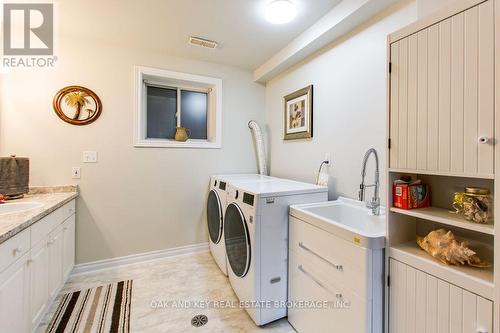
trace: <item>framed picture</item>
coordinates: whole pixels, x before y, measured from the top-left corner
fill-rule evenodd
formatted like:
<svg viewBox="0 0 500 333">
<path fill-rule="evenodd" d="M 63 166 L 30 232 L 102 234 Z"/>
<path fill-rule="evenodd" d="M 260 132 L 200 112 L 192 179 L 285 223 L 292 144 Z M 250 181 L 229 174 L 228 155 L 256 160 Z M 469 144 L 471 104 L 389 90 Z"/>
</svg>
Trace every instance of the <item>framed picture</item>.
<svg viewBox="0 0 500 333">
<path fill-rule="evenodd" d="M 284 97 L 284 140 L 305 139 L 313 137 L 313 84 L 290 94 Z"/>
</svg>

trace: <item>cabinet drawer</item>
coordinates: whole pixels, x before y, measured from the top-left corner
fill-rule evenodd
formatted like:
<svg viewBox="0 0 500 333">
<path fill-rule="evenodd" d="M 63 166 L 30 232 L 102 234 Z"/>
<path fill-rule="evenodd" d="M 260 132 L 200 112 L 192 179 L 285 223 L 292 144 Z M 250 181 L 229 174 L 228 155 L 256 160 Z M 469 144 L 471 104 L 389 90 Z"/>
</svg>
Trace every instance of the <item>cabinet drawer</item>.
<svg viewBox="0 0 500 333">
<path fill-rule="evenodd" d="M 322 271 L 331 279 L 355 292 L 361 297 L 365 299 L 371 300 L 372 296 L 372 288 L 371 267 L 369 267 L 371 262 L 371 251 L 366 249 L 352 244 L 340 238 L 325 231 L 300 220 L 290 216 L 290 229 L 289 245 L 290 251 L 300 254 L 306 261 L 310 265 L 316 267 Z"/>
<path fill-rule="evenodd" d="M 28 228 L 0 245 L 0 272 L 6 268 L 20 258 L 29 251 L 30 247 L 30 229 Z"/>
<path fill-rule="evenodd" d="M 332 279 L 328 279 L 325 273 L 309 264 L 309 259 L 291 251 L 289 265 L 289 301 L 291 305 L 288 311 L 288 320 L 298 332 L 329 332 L 333 329 L 337 332 L 371 332 L 371 302 L 360 298 L 354 293 L 332 282 Z M 302 306 L 300 302 L 310 302 Z"/>
<path fill-rule="evenodd" d="M 31 242 L 32 246 L 35 246 L 39 241 L 43 239 L 53 230 L 60 224 L 63 222 L 61 215 L 62 212 L 60 207 L 59 209 L 48 215 L 31 226 L 31 237 L 32 241 Z"/>
<path fill-rule="evenodd" d="M 75 214 L 76 208 L 75 200 L 72 200 L 60 208 L 61 213 L 60 211 L 61 222 L 65 220 L 71 216 L 71 215 Z"/>
</svg>

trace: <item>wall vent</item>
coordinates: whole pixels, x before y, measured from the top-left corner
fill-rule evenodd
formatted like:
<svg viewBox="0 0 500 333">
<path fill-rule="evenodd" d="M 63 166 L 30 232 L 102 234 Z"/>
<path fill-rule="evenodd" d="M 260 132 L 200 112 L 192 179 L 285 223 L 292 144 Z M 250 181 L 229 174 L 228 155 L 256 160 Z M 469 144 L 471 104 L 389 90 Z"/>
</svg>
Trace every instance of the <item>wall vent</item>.
<svg viewBox="0 0 500 333">
<path fill-rule="evenodd" d="M 218 43 L 214 41 L 208 40 L 202 38 L 190 36 L 189 40 L 189 44 L 193 45 L 207 48 L 214 49 L 218 46 Z"/>
</svg>

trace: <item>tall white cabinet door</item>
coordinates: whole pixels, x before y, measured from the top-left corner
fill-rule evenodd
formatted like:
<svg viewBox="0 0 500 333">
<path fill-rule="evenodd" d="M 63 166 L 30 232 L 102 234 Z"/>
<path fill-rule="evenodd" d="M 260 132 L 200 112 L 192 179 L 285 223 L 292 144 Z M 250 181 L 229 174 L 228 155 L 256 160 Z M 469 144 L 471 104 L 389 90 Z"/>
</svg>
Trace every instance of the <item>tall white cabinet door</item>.
<svg viewBox="0 0 500 333">
<path fill-rule="evenodd" d="M 30 283 L 29 268 L 28 264 L 29 254 L 27 254 L 21 258 L 0 274 L 0 332 L 10 332 L 23 333 L 28 332 L 32 329 L 29 324 L 29 291 Z"/>
<path fill-rule="evenodd" d="M 73 268 L 75 260 L 75 215 L 70 216 L 63 224 L 63 251 L 62 256 L 63 254 L 63 280 L 67 279 Z"/>
<path fill-rule="evenodd" d="M 31 250 L 30 267 L 31 284 L 30 291 L 30 311 L 31 327 L 35 328 L 41 319 L 41 317 L 48 306 L 49 296 L 49 260 L 48 239 L 44 239 L 36 246 Z"/>
<path fill-rule="evenodd" d="M 465 333 L 492 332 L 493 314 L 493 303 L 483 298 L 416 269 L 394 259 L 390 259 L 389 270 L 391 284 L 389 288 L 389 333 L 410 332 Z"/>
<path fill-rule="evenodd" d="M 494 15 L 493 0 L 488 0 L 418 32 L 394 42 L 390 46 L 391 73 L 390 78 L 390 167 L 396 169 L 437 172 L 461 175 L 471 175 L 492 176 L 494 172 L 494 33 Z"/>
<path fill-rule="evenodd" d="M 52 299 L 56 296 L 59 289 L 63 282 L 63 257 L 62 253 L 63 249 L 63 234 L 62 225 L 54 231 L 49 235 L 49 298 Z"/>
</svg>

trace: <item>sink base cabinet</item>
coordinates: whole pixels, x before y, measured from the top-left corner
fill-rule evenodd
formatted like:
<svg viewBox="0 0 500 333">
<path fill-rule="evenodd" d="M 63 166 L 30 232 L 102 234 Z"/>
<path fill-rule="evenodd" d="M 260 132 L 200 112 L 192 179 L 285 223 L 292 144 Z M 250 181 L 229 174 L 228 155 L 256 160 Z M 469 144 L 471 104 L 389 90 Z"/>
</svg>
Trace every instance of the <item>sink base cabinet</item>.
<svg viewBox="0 0 500 333">
<path fill-rule="evenodd" d="M 74 262 L 75 201 L 73 200 L 33 225 L 0 245 L 0 332 L 11 332 L 22 333 L 35 331 L 40 322 L 71 272 Z"/>
<path fill-rule="evenodd" d="M 493 305 L 491 301 L 435 277 L 391 258 L 389 262 L 389 268 L 391 284 L 389 288 L 389 333 L 405 332 L 468 333 L 491 333 L 493 326 Z"/>
<path fill-rule="evenodd" d="M 48 306 L 49 296 L 49 254 L 48 237 L 43 240 L 31 250 L 31 255 L 29 267 L 30 273 L 31 289 L 30 293 L 31 295 L 30 304 L 31 326 L 34 327 L 40 321 Z"/>
<path fill-rule="evenodd" d="M 26 254 L 2 272 L 0 274 L 0 332 L 29 332 L 31 329 L 29 317 L 30 311 L 30 281 L 29 254 Z"/>
<path fill-rule="evenodd" d="M 289 303 L 288 320 L 298 332 L 360 332 L 381 333 L 383 329 L 383 249 L 372 250 L 364 248 L 345 240 L 317 227 L 290 216 L 289 235 L 289 284 L 288 297 Z"/>
</svg>

